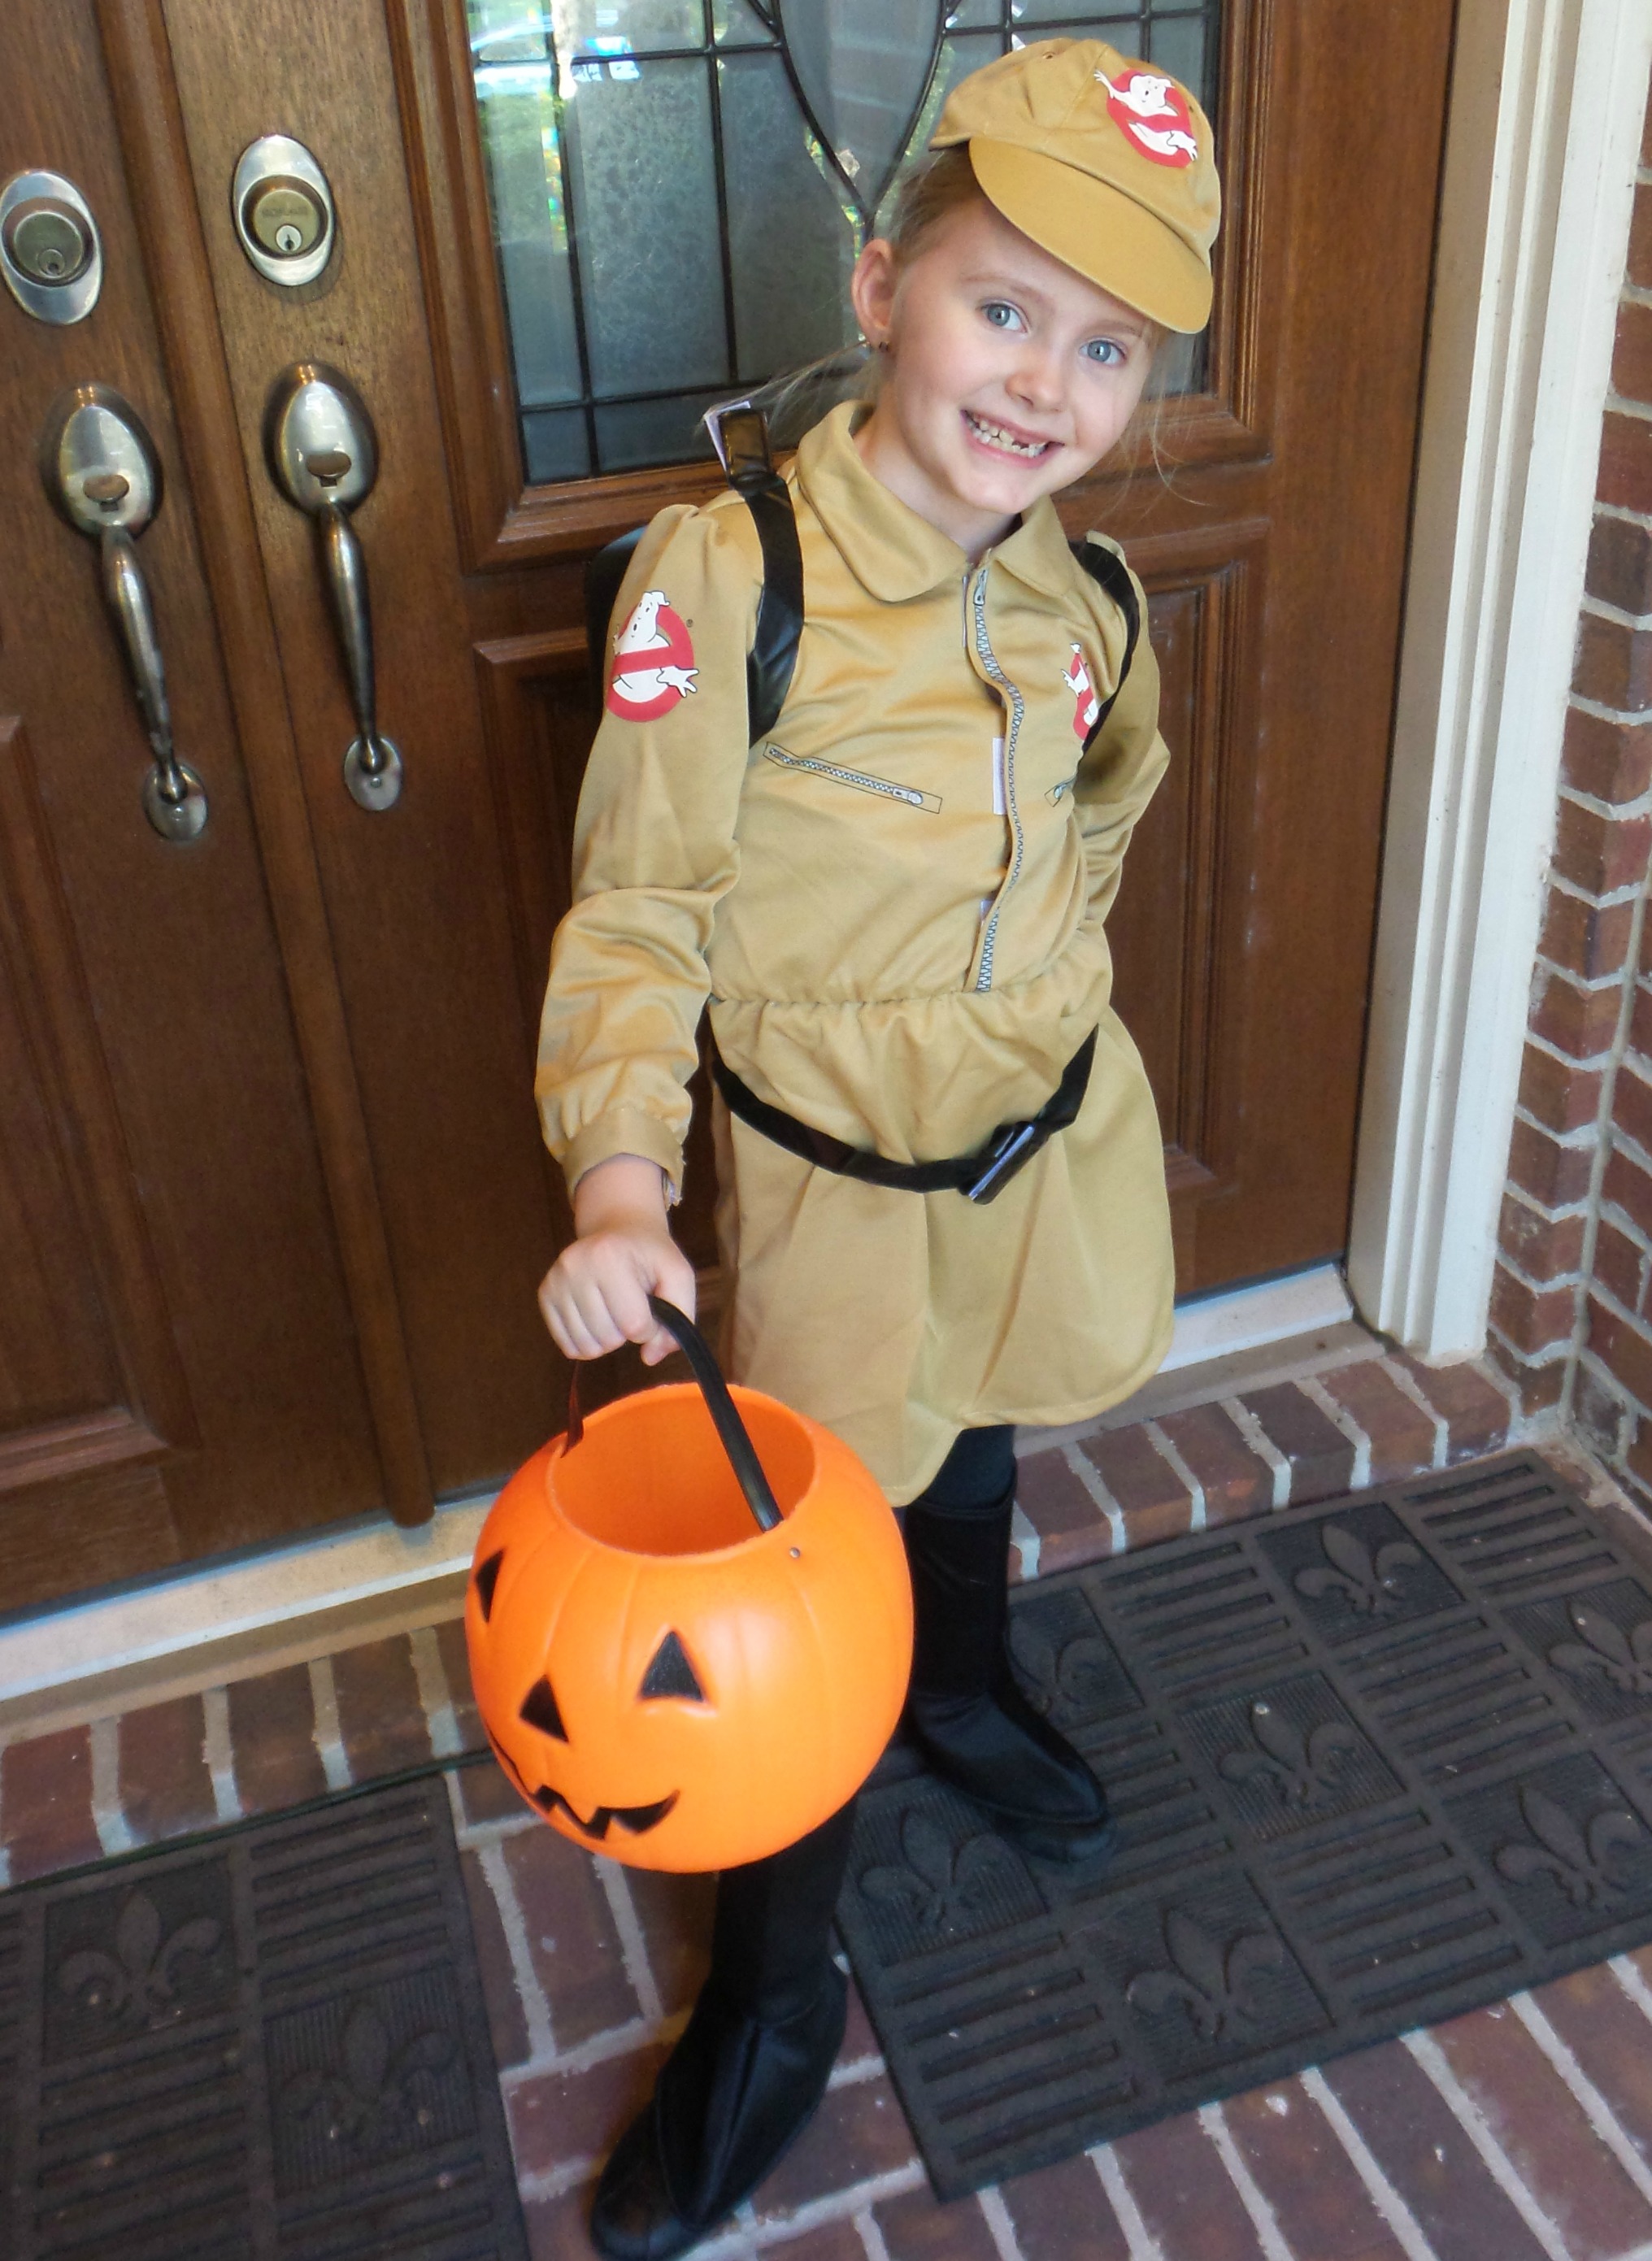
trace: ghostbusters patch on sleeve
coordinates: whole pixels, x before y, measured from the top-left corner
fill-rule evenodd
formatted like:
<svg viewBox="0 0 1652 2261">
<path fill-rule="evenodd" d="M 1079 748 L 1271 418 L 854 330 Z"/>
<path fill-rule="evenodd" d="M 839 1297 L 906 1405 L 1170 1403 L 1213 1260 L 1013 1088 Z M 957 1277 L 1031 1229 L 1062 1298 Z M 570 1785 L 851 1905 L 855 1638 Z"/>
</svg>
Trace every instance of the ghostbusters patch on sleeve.
<svg viewBox="0 0 1652 2261">
<path fill-rule="evenodd" d="M 686 626 L 659 589 L 644 592 L 628 618 L 616 640 L 606 705 L 608 713 L 636 721 L 650 721 L 664 716 L 697 687 L 693 649 Z"/>
<path fill-rule="evenodd" d="M 1098 68 L 1093 75 L 1106 90 L 1110 114 L 1138 152 L 1155 162 L 1182 169 L 1195 162 L 1199 154 L 1190 111 L 1183 91 L 1167 76 L 1136 68 L 1114 82 Z"/>
<path fill-rule="evenodd" d="M 1062 675 L 1062 682 L 1074 695 L 1075 705 L 1072 725 L 1074 735 L 1082 744 L 1099 717 L 1100 708 L 1081 646 L 1075 642 L 1071 646 L 1072 664 Z"/>
</svg>

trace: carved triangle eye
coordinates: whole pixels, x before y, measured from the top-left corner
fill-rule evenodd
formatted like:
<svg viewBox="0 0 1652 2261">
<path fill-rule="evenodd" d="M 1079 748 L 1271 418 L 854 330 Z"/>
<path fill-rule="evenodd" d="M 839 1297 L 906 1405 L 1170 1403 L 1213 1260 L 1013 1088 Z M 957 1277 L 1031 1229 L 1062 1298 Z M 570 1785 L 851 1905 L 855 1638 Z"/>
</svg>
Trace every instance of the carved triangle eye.
<svg viewBox="0 0 1652 2261">
<path fill-rule="evenodd" d="M 545 1734 L 565 1743 L 569 1741 L 549 1678 L 542 1676 L 529 1690 L 520 1709 L 519 1718 Z"/>
<path fill-rule="evenodd" d="M 707 1698 L 676 1632 L 671 1630 L 661 1643 L 650 1665 L 639 1693 L 643 1700 L 675 1697 L 704 1704 Z"/>
<path fill-rule="evenodd" d="M 495 1590 L 502 1564 L 504 1549 L 500 1549 L 487 1558 L 476 1570 L 474 1582 L 485 1624 L 490 1621 Z"/>
</svg>

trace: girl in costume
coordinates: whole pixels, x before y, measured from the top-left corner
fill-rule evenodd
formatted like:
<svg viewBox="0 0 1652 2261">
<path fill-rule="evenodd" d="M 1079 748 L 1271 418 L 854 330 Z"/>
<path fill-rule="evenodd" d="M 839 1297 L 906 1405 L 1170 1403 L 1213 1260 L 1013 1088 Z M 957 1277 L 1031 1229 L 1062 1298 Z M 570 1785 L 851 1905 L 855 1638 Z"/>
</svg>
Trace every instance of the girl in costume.
<svg viewBox="0 0 1652 2261">
<path fill-rule="evenodd" d="M 752 513 L 737 492 L 660 513 L 640 541 L 614 613 L 605 708 L 578 810 L 574 904 L 556 938 L 536 1083 L 547 1139 L 568 1176 L 577 1234 L 541 1288 L 545 1319 L 564 1355 L 590 1358 L 633 1340 L 653 1363 L 674 1346 L 647 1310 L 650 1291 L 693 1312 L 694 1274 L 671 1236 L 702 1008 L 719 1054 L 715 1132 L 731 1372 L 833 1427 L 867 1461 L 903 1516 L 917 1623 L 908 1723 L 933 1767 L 1034 1859 L 1100 1865 L 1113 1835 L 1103 1785 L 1018 1691 L 1003 1645 L 1016 1425 L 1074 1423 L 1120 1401 L 1155 1371 L 1171 1336 L 1173 1267 L 1159 1124 L 1139 1058 L 1112 1008 L 1105 924 L 1127 842 L 1166 765 L 1141 588 L 1100 536 L 1073 553 L 1050 498 L 1100 463 L 1126 429 L 1163 335 L 1204 326 L 1219 200 L 1208 121 L 1176 82 L 1099 42 L 1048 39 L 1007 54 L 956 88 L 890 232 L 861 253 L 851 289 L 876 377 L 871 400 L 838 406 L 804 436 L 786 482 L 801 555 L 804 627 L 779 720 L 752 743 L 746 677 L 765 571 Z M 645 2111 L 618 2144 L 598 2186 L 592 2235 L 609 2261 L 666 2261 L 710 2230 L 765 2175 L 819 2100 L 844 2030 L 845 1988 L 829 1942 L 851 1832 L 848 1808 L 791 1848 L 721 1878 L 709 1979 Z"/>
</svg>

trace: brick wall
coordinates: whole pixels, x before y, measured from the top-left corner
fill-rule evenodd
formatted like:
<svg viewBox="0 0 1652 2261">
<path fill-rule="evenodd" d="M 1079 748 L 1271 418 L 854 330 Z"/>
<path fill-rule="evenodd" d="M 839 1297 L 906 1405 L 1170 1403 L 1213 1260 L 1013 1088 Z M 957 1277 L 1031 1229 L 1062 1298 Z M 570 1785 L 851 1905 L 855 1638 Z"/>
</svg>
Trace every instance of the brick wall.
<svg viewBox="0 0 1652 2261">
<path fill-rule="evenodd" d="M 1556 1407 L 1641 1497 L 1652 1501 L 1652 922 L 1645 917 L 1652 837 L 1652 111 L 1649 108 L 1598 477 L 1596 509 L 1562 757 L 1561 793 L 1504 1208 L 1491 1311 L 1491 1351 L 1519 1385 L 1528 1411 Z"/>
</svg>

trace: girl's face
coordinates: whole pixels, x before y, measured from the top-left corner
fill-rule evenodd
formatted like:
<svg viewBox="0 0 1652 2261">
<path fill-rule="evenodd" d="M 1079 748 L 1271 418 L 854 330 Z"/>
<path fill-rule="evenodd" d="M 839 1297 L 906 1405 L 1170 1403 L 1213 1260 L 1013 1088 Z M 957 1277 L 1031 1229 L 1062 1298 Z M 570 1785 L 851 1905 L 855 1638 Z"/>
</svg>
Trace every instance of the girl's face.
<svg viewBox="0 0 1652 2261">
<path fill-rule="evenodd" d="M 903 266 L 884 239 L 866 245 L 851 283 L 856 314 L 870 342 L 889 345 L 881 391 L 855 441 L 869 470 L 908 505 L 973 556 L 1001 537 L 1035 500 L 1081 477 L 1116 444 L 1138 403 L 1148 375 L 1157 335 L 1154 325 L 1033 243 L 980 196 L 942 219 Z"/>
</svg>

